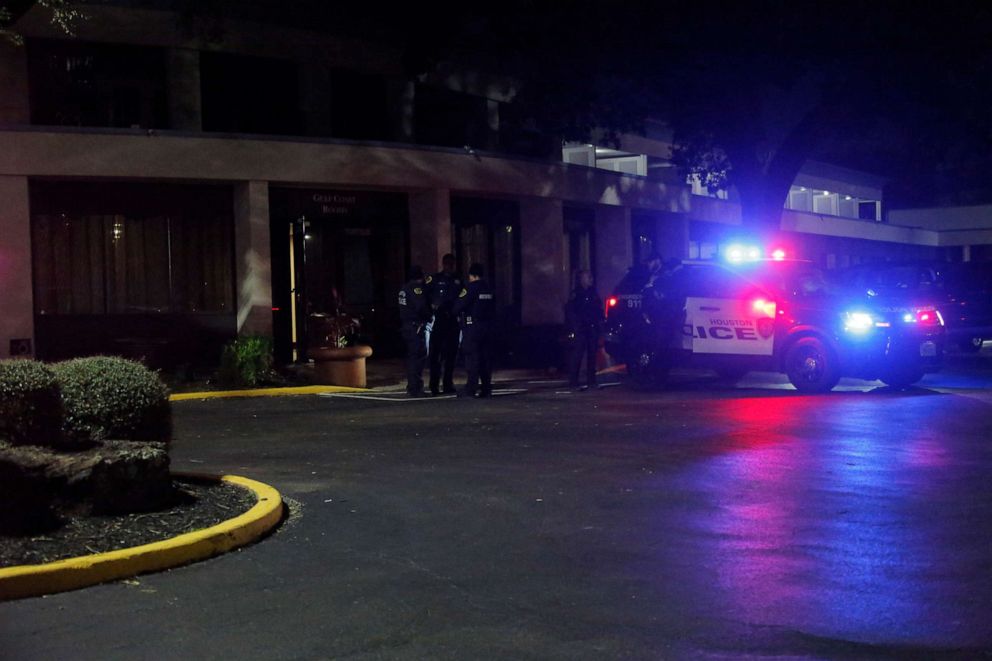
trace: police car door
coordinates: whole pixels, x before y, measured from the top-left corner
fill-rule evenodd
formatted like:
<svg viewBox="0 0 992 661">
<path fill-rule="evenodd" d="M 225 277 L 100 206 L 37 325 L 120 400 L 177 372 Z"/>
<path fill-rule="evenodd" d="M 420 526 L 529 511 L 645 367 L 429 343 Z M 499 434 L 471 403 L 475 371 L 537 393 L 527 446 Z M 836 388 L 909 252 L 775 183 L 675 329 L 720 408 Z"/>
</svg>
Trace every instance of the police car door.
<svg viewBox="0 0 992 661">
<path fill-rule="evenodd" d="M 700 270 L 692 285 L 688 288 L 685 306 L 685 319 L 683 333 L 683 347 L 695 354 L 729 354 L 763 356 L 772 355 L 774 347 L 774 325 L 776 305 L 772 297 L 759 294 L 756 288 L 738 275 L 717 266 Z"/>
</svg>

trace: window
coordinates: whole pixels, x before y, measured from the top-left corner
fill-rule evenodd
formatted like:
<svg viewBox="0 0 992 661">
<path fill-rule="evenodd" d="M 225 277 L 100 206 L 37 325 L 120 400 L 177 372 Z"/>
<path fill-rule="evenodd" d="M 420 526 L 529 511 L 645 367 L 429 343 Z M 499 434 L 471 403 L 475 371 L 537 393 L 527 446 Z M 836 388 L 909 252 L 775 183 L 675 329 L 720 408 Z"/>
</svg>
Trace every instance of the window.
<svg viewBox="0 0 992 661">
<path fill-rule="evenodd" d="M 818 214 L 831 215 L 837 215 L 838 211 L 837 194 L 832 194 L 827 191 L 815 191 L 812 198 L 813 206 L 813 212 Z"/>
<path fill-rule="evenodd" d="M 166 313 L 233 313 L 232 236 L 231 193 L 227 187 L 121 185 L 37 184 L 32 186 L 32 241 L 36 312 L 42 315 L 161 314 Z"/>
<path fill-rule="evenodd" d="M 564 228 L 567 244 L 568 272 L 574 285 L 574 274 L 580 270 L 589 270 L 595 278 L 595 271 L 594 210 L 586 208 L 566 207 L 563 209 L 564 223 Z"/>
<path fill-rule="evenodd" d="M 484 98 L 450 90 L 421 85 L 417 85 L 415 95 L 415 135 L 418 143 L 423 144 L 456 147 L 470 146 L 474 148 L 485 148 L 488 143 L 488 101 Z"/>
<path fill-rule="evenodd" d="M 858 201 L 858 218 L 864 220 L 872 220 L 876 221 L 879 220 L 878 205 L 876 201 Z"/>
<path fill-rule="evenodd" d="M 333 70 L 331 74 L 330 91 L 331 95 L 330 106 L 331 135 L 335 137 L 358 140 L 388 140 L 392 138 L 390 126 L 389 104 L 386 81 L 383 77 L 339 70 Z"/>
<path fill-rule="evenodd" d="M 298 135 L 302 133 L 302 115 L 300 111 L 298 73 L 296 64 L 287 60 L 206 52 L 200 55 L 203 130 L 208 131 L 267 134 Z"/>
<path fill-rule="evenodd" d="M 793 210 L 810 212 L 812 208 L 812 204 L 810 191 L 803 187 L 794 187 L 790 190 L 788 202 L 788 208 Z"/>
<path fill-rule="evenodd" d="M 41 40 L 33 40 L 28 42 L 29 83 L 33 124 L 133 128 L 165 128 L 167 124 L 166 75 L 164 51 L 158 48 Z"/>
</svg>

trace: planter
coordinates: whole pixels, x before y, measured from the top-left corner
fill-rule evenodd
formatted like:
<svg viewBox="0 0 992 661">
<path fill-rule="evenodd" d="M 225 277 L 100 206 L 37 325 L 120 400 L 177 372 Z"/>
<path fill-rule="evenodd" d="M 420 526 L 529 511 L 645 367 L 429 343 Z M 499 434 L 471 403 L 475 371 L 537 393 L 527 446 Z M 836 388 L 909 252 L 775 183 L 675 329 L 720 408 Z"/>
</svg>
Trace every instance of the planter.
<svg viewBox="0 0 992 661">
<path fill-rule="evenodd" d="M 366 387 L 366 358 L 372 355 L 372 347 L 365 345 L 357 345 L 343 348 L 329 347 L 323 347 L 312 349 L 309 353 L 315 364 L 316 383 L 323 385 L 335 385 L 362 388 Z"/>
</svg>

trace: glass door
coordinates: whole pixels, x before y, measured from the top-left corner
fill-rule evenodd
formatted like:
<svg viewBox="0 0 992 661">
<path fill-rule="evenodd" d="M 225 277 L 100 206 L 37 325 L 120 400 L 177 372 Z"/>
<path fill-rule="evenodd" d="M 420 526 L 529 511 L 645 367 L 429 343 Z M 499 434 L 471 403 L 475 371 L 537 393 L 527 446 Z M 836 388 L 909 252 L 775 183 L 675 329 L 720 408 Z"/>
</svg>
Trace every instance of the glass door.
<svg viewBox="0 0 992 661">
<path fill-rule="evenodd" d="M 460 273 L 465 277 L 472 263 L 481 263 L 486 271 L 486 278 L 493 289 L 497 311 L 496 326 L 498 355 L 506 355 L 512 351 L 514 339 L 520 326 L 521 304 L 519 208 L 516 202 L 485 199 L 452 197 L 453 234 L 455 241 L 455 253 Z"/>
</svg>

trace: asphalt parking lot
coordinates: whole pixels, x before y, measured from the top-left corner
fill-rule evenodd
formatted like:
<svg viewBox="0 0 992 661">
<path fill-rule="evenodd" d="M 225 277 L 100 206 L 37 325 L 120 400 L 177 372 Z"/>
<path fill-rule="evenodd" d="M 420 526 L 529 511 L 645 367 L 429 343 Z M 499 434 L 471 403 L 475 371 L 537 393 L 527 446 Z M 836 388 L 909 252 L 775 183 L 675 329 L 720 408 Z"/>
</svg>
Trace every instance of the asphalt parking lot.
<svg viewBox="0 0 992 661">
<path fill-rule="evenodd" d="M 501 383 L 503 394 L 490 400 L 408 400 L 381 390 L 368 397 L 295 397 L 181 402 L 176 407 L 175 469 L 236 473 L 276 485 L 290 503 L 290 517 L 272 537 L 241 551 L 177 570 L 51 597 L 0 604 L 2 658 L 568 658 L 988 658 L 992 653 L 992 365 L 984 355 L 952 357 L 947 370 L 904 392 L 874 383 L 843 381 L 839 393 L 800 397 L 778 375 L 754 374 L 735 386 L 702 374 L 682 373 L 666 391 L 635 391 L 621 385 L 578 394 L 547 378 Z"/>
</svg>

